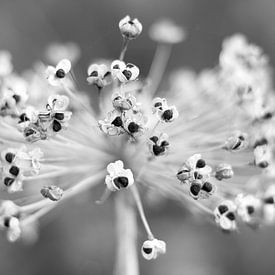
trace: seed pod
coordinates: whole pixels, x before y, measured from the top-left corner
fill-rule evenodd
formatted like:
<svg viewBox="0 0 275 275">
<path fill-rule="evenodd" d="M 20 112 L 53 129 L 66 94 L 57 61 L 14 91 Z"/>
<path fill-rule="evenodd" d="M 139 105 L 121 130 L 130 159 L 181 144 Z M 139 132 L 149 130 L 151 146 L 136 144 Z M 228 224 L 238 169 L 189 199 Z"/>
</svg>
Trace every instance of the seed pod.
<svg viewBox="0 0 275 275">
<path fill-rule="evenodd" d="M 58 201 L 62 198 L 64 191 L 59 187 L 53 185 L 51 186 L 46 186 L 41 189 L 41 191 L 40 191 L 43 196 L 43 197 L 48 198 L 53 201 Z"/>
</svg>

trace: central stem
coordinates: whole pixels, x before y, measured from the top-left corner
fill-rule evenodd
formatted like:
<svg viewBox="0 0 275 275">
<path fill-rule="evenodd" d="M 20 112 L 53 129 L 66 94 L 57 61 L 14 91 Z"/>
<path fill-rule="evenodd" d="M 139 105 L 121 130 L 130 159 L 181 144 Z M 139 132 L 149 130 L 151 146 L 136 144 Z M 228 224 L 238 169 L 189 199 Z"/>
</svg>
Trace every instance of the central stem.
<svg viewBox="0 0 275 275">
<path fill-rule="evenodd" d="M 120 191 L 115 194 L 115 201 L 116 223 L 116 234 L 117 246 L 115 267 L 114 274 L 117 275 L 138 275 L 139 271 L 137 249 L 137 230 L 136 213 L 133 205 L 129 199 L 131 196 L 129 192 L 125 191 Z"/>
</svg>

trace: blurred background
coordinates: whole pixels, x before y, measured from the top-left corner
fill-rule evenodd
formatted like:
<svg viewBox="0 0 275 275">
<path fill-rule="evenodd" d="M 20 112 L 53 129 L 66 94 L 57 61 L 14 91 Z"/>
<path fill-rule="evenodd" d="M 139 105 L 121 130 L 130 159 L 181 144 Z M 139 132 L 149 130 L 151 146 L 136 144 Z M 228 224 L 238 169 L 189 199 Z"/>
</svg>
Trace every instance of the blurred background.
<svg viewBox="0 0 275 275">
<path fill-rule="evenodd" d="M 50 42 L 77 42 L 83 54 L 75 72 L 78 79 L 85 84 L 86 69 L 91 60 L 100 57 L 113 59 L 119 55 L 121 40 L 117 25 L 120 19 L 128 14 L 139 18 L 145 30 L 139 39 L 130 44 L 127 60 L 137 64 L 146 76 L 154 53 L 155 45 L 148 38 L 146 31 L 155 20 L 162 17 L 169 17 L 185 27 L 188 33 L 188 39 L 182 44 L 175 46 L 169 65 L 170 68 L 189 67 L 197 71 L 217 64 L 222 41 L 225 37 L 237 32 L 241 32 L 248 36 L 249 40 L 261 46 L 270 57 L 271 64 L 275 65 L 275 30 L 274 26 L 275 0 L 158 0 L 100 0 L 0 0 L 0 49 L 8 49 L 13 55 L 15 67 L 20 72 L 29 67 L 37 60 L 43 59 L 44 50 Z M 100 192 L 96 190 L 61 206 L 42 221 L 40 239 L 34 245 L 24 245 L 20 243 L 12 245 L 6 241 L 4 234 L 0 235 L 0 275 L 38 275 L 49 274 L 84 275 L 88 274 L 99 275 L 112 274 L 112 270 L 115 253 L 114 217 L 111 200 L 102 206 L 96 206 L 93 202 L 100 197 Z M 274 274 L 275 236 L 275 228 L 266 228 L 258 232 L 247 229 L 241 229 L 239 234 L 227 235 L 223 234 L 214 226 L 192 217 L 180 206 L 170 201 L 156 207 L 146 207 L 155 234 L 168 243 L 168 253 L 154 262 L 147 262 L 140 257 L 141 274 L 160 275 L 184 275 Z M 141 245 L 144 235 L 141 227 L 139 243 Z"/>
</svg>

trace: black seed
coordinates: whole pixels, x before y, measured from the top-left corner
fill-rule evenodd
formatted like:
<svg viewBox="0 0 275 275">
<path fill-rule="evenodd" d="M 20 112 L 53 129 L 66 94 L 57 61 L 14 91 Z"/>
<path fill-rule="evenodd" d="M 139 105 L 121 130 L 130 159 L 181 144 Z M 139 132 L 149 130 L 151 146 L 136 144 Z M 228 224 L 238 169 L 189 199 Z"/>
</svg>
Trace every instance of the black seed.
<svg viewBox="0 0 275 275">
<path fill-rule="evenodd" d="M 234 221 L 235 219 L 235 214 L 232 212 L 230 212 L 226 214 L 226 216 L 229 220 Z"/>
<path fill-rule="evenodd" d="M 117 117 L 113 120 L 111 124 L 112 124 L 117 127 L 119 127 L 123 126 L 123 123 L 121 117 L 117 116 L 119 117 Z"/>
<path fill-rule="evenodd" d="M 202 190 L 207 191 L 205 192 L 210 193 L 213 189 L 213 187 L 211 183 L 207 182 L 205 182 L 202 187 Z"/>
<path fill-rule="evenodd" d="M 128 128 L 129 132 L 132 133 L 138 132 L 139 128 L 139 125 L 134 122 L 130 122 L 132 123 L 129 123 Z"/>
<path fill-rule="evenodd" d="M 11 185 L 14 181 L 14 179 L 9 177 L 6 177 L 4 180 L 4 184 L 9 187 L 10 185 L 11 187 Z"/>
<path fill-rule="evenodd" d="M 13 94 L 13 97 L 16 103 L 18 103 L 20 101 L 21 97 L 20 96 L 15 94 L 14 96 Z"/>
<path fill-rule="evenodd" d="M 34 134 L 35 132 L 33 129 L 29 128 L 27 128 L 24 132 L 25 136 L 27 137 Z"/>
<path fill-rule="evenodd" d="M 157 136 L 153 136 L 149 139 L 155 143 L 157 143 L 158 139 L 158 137 Z"/>
<path fill-rule="evenodd" d="M 63 120 L 65 116 L 64 117 L 64 113 L 56 113 L 54 114 L 54 118 L 56 118 L 58 120 Z"/>
<path fill-rule="evenodd" d="M 133 64 L 129 63 L 129 65 L 128 63 L 126 67 L 129 68 L 133 68 L 135 66 Z"/>
<path fill-rule="evenodd" d="M 242 135 L 241 134 L 238 138 L 242 141 L 246 140 L 244 139 L 246 138 Z"/>
<path fill-rule="evenodd" d="M 148 248 L 144 247 L 143 250 L 145 254 L 151 254 L 152 252 L 152 248 Z"/>
<path fill-rule="evenodd" d="M 10 170 L 9 168 L 9 173 L 13 175 L 14 176 L 18 176 L 18 175 L 20 171 L 20 169 L 16 166 L 11 166 Z"/>
<path fill-rule="evenodd" d="M 66 75 L 64 70 L 62 69 L 60 69 L 56 71 L 56 77 L 60 78 L 64 78 L 65 76 Z"/>
<path fill-rule="evenodd" d="M 119 65 L 115 65 L 114 64 L 113 69 L 120 69 Z"/>
<path fill-rule="evenodd" d="M 266 138 L 262 138 L 262 139 L 256 141 L 253 147 L 256 148 L 257 146 L 266 145 L 268 144 L 268 142 Z"/>
<path fill-rule="evenodd" d="M 262 118 L 265 120 L 270 119 L 274 116 L 273 115 L 271 112 L 267 112 Z"/>
<path fill-rule="evenodd" d="M 122 72 L 123 74 L 126 78 L 128 81 L 130 79 L 132 75 L 131 71 L 127 70 L 125 70 Z"/>
<path fill-rule="evenodd" d="M 104 78 L 110 75 L 112 74 L 110 73 L 112 72 L 108 71 L 104 74 Z"/>
<path fill-rule="evenodd" d="M 131 20 L 130 20 L 127 22 L 131 25 L 134 25 L 134 22 Z"/>
<path fill-rule="evenodd" d="M 98 77 L 98 72 L 97 71 L 93 71 L 89 76 L 94 77 Z"/>
<path fill-rule="evenodd" d="M 161 144 L 162 147 L 166 147 L 169 146 L 169 142 L 165 141 L 162 141 Z"/>
<path fill-rule="evenodd" d="M 236 150 L 237 149 L 241 146 L 242 142 L 241 140 L 238 140 L 234 146 L 233 145 L 232 150 Z"/>
<path fill-rule="evenodd" d="M 197 183 L 193 183 L 190 188 L 190 192 L 195 196 L 197 196 L 199 193 L 201 189 L 201 185 Z"/>
<path fill-rule="evenodd" d="M 199 159 L 196 164 L 196 167 L 199 168 L 204 168 L 206 164 L 206 163 L 203 159 Z"/>
<path fill-rule="evenodd" d="M 173 117 L 173 111 L 168 109 L 169 110 L 164 111 L 163 115 L 162 113 L 162 118 L 166 121 L 168 121 L 172 119 Z"/>
<path fill-rule="evenodd" d="M 165 152 L 165 148 L 161 146 L 155 145 L 153 145 L 153 151 L 154 155 L 158 156 L 159 155 L 164 152 Z"/>
<path fill-rule="evenodd" d="M 12 163 L 13 159 L 15 158 L 15 154 L 11 153 L 7 153 L 5 156 L 6 161 L 10 163 Z"/>
<path fill-rule="evenodd" d="M 128 178 L 126 177 L 118 177 L 113 180 L 115 185 L 116 185 L 116 187 L 120 189 L 120 188 L 124 188 L 128 186 Z"/>
<path fill-rule="evenodd" d="M 261 162 L 257 165 L 261 168 L 265 168 L 269 166 L 269 163 L 267 161 L 263 161 Z"/>
<path fill-rule="evenodd" d="M 59 132 L 62 128 L 61 124 L 56 120 L 54 120 L 53 123 L 53 131 L 55 132 Z"/>
<path fill-rule="evenodd" d="M 158 103 L 155 103 L 154 107 L 158 108 L 156 107 L 162 107 L 162 103 L 160 102 L 156 102 Z"/>
<path fill-rule="evenodd" d="M 253 206 L 247 206 L 247 211 L 249 215 L 253 214 L 255 210 Z"/>
<path fill-rule="evenodd" d="M 5 227 L 9 227 L 10 225 L 10 219 L 11 218 L 8 217 L 4 218 L 4 225 Z"/>
<path fill-rule="evenodd" d="M 18 122 L 24 122 L 29 121 L 29 119 L 26 114 L 27 113 L 22 113 L 19 117 L 20 121 Z"/>
<path fill-rule="evenodd" d="M 268 197 L 264 199 L 264 203 L 269 204 L 274 204 L 274 202 L 275 202 L 273 197 Z"/>
<path fill-rule="evenodd" d="M 222 214 L 223 214 L 229 210 L 227 206 L 225 205 L 220 205 L 219 207 L 218 205 L 218 209 L 221 215 Z"/>
<path fill-rule="evenodd" d="M 194 173 L 194 178 L 197 179 L 202 179 L 203 176 L 196 171 Z"/>
</svg>

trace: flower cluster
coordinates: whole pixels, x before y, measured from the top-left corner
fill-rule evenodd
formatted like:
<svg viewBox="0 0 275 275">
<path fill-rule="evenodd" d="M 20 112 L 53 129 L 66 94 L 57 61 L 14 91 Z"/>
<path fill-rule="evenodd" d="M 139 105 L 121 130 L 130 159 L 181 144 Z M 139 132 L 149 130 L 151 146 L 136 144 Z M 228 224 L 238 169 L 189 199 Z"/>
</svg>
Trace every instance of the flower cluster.
<svg viewBox="0 0 275 275">
<path fill-rule="evenodd" d="M 99 108 L 95 109 L 88 104 L 89 98 L 76 89 L 72 64 L 68 59 L 71 51 L 75 60 L 79 55 L 75 48 L 59 45 L 58 62 L 51 51 L 51 60 L 57 62 L 56 66 L 36 66 L 23 76 L 14 72 L 10 54 L 6 52 L 0 52 L 0 138 L 1 163 L 0 170 L 3 185 L 9 193 L 23 190 L 23 181 L 29 181 L 28 190 L 23 192 L 28 199 L 23 205 L 7 200 L 3 201 L 0 208 L 0 227 L 6 230 L 9 241 L 14 241 L 24 236 L 25 231 L 36 224 L 38 219 L 62 202 L 98 184 L 105 190 L 99 202 L 103 203 L 109 196 L 114 196 L 118 214 L 122 211 L 135 211 L 132 205 L 134 201 L 147 235 L 141 249 L 142 256 L 148 260 L 155 259 L 166 252 L 166 243 L 154 237 L 144 212 L 140 191 L 150 190 L 154 196 L 160 193 L 180 202 L 186 208 L 211 219 L 224 231 L 236 231 L 240 221 L 253 228 L 275 223 L 275 191 L 274 178 L 275 174 L 274 151 L 275 132 L 274 127 L 275 98 L 268 59 L 259 47 L 249 43 L 243 35 L 238 34 L 228 38 L 223 43 L 218 66 L 198 73 L 183 69 L 172 73 L 168 80 L 164 75 L 167 59 L 173 45 L 186 39 L 186 32 L 174 23 L 166 20 L 154 24 L 150 31 L 151 38 L 157 42 L 157 50 L 148 77 L 144 76 L 138 66 L 124 60 L 129 45 L 143 32 L 140 21 L 127 16 L 119 22 L 119 28 L 123 41 L 121 53 L 117 59 L 93 62 L 87 69 L 89 89 L 96 88 Z M 162 78 L 169 83 L 164 91 L 159 89 Z M 118 230 L 118 238 L 128 238 Z M 134 228 L 134 223 L 128 228 Z"/>
</svg>

